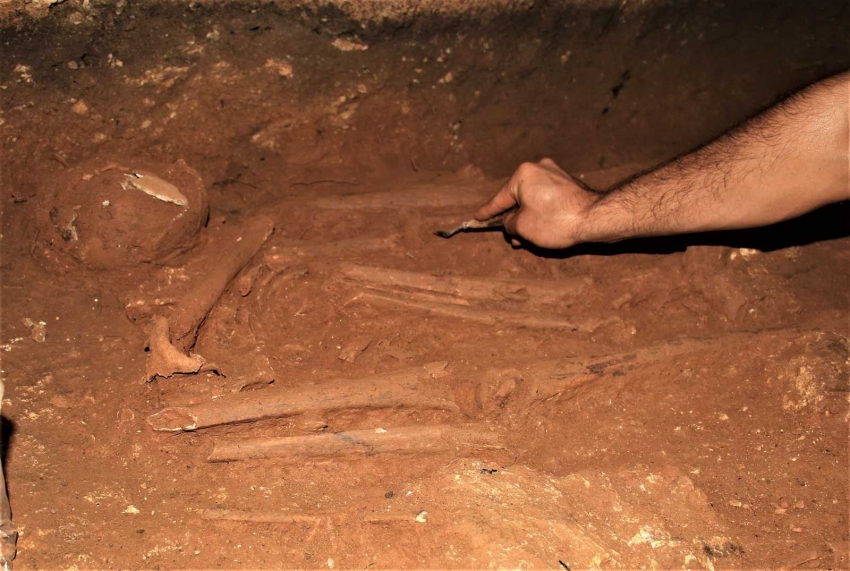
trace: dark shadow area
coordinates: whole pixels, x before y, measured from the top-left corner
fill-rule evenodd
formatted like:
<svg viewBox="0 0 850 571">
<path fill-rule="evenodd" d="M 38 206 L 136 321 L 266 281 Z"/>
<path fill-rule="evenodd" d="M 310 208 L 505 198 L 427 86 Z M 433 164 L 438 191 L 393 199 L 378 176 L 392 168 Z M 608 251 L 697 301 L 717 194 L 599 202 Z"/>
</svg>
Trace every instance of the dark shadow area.
<svg viewBox="0 0 850 571">
<path fill-rule="evenodd" d="M 797 218 L 765 227 L 731 231 L 696 233 L 663 237 L 641 238 L 610 244 L 599 243 L 578 245 L 568 249 L 552 251 L 525 244 L 525 249 L 541 257 L 559 259 L 582 255 L 612 256 L 622 254 L 667 254 L 684 251 L 690 246 L 709 245 L 756 249 L 767 252 L 850 236 L 850 200 L 824 207 Z"/>
<path fill-rule="evenodd" d="M 5 467 L 8 451 L 11 445 L 12 438 L 16 431 L 16 425 L 6 417 L 2 416 L 0 419 L 0 430 L 2 430 L 2 440 L 0 443 L 1 448 L 0 451 L 0 461 Z"/>
<path fill-rule="evenodd" d="M 11 445 L 12 438 L 16 431 L 16 425 L 6 417 L 2 416 L 0 419 L 0 431 L 2 431 L 2 441 L 0 441 L 0 463 L 3 463 L 0 467 L 6 475 L 5 468 L 7 459 L 8 451 Z M 7 489 L 5 490 L 7 498 L 9 498 L 8 488 L 8 484 L 6 484 Z M 4 481 L 8 482 L 8 478 L 4 476 Z"/>
</svg>

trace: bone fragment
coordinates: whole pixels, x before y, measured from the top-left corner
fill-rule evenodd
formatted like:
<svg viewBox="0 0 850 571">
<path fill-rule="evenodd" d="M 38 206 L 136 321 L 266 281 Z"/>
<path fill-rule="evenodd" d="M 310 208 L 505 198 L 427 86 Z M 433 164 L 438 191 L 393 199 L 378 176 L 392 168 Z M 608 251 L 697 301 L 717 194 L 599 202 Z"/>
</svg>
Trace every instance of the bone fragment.
<svg viewBox="0 0 850 571">
<path fill-rule="evenodd" d="M 416 523 L 417 521 L 418 514 L 413 513 L 411 514 L 392 514 L 371 516 L 365 519 L 365 522 L 371 524 L 381 524 L 404 523 Z"/>
<path fill-rule="evenodd" d="M 436 297 L 431 301 L 423 300 L 420 295 L 415 299 L 410 299 L 403 292 L 399 292 L 395 295 L 385 295 L 368 292 L 363 292 L 354 297 L 352 301 L 357 301 L 361 300 L 378 304 L 399 306 L 409 309 L 422 311 L 434 315 L 445 316 L 495 326 L 505 325 L 536 329 L 561 329 L 575 332 L 579 327 L 566 319 L 541 313 L 536 313 L 506 310 L 492 310 L 442 302 Z"/>
<path fill-rule="evenodd" d="M 483 448 L 501 448 L 498 444 L 498 435 L 483 426 L 470 426 L 459 428 L 446 425 L 431 426 L 411 426 L 386 429 L 366 430 L 303 436 L 233 440 L 216 443 L 208 461 L 213 462 L 267 458 L 276 458 L 295 461 L 311 458 L 353 456 L 374 456 L 380 454 L 401 454 L 434 453 L 453 451 L 464 453 Z"/>
<path fill-rule="evenodd" d="M 354 363 L 359 356 L 368 348 L 372 341 L 371 337 L 364 335 L 359 335 L 354 338 L 345 345 L 338 356 L 339 359 L 347 362 Z"/>
<path fill-rule="evenodd" d="M 153 197 L 166 202 L 173 203 L 179 206 L 188 206 L 188 199 L 177 187 L 170 183 L 151 173 L 143 171 L 137 171 L 126 175 L 127 181 L 123 185 L 125 189 L 132 188 L 143 192 Z"/>
<path fill-rule="evenodd" d="M 169 378 L 178 373 L 183 374 L 190 374 L 199 372 L 206 363 L 205 359 L 199 355 L 195 354 L 186 355 L 172 345 L 168 322 L 164 316 L 154 316 L 151 321 L 151 326 L 148 341 L 149 352 L 146 363 L 145 381 L 149 382 L 158 377 Z"/>
<path fill-rule="evenodd" d="M 587 287 L 591 280 L 584 278 L 576 278 L 553 282 L 538 280 L 506 280 L 452 276 L 438 276 L 422 273 L 349 264 L 343 267 L 342 274 L 348 280 L 365 284 L 369 287 L 377 289 L 388 289 L 409 288 L 475 300 L 531 302 L 538 303 L 562 304 L 566 298 L 575 296 Z"/>
<path fill-rule="evenodd" d="M 403 408 L 419 410 L 432 409 L 451 411 L 459 410 L 450 395 L 438 387 L 429 386 L 427 373 L 423 371 L 410 371 L 351 380 L 340 380 L 300 388 L 276 389 L 244 392 L 189 406 L 166 408 L 148 418 L 148 422 L 156 431 L 189 431 L 213 426 L 292 416 L 307 413 L 323 413 L 338 410 L 362 410 L 396 408 Z"/>
<path fill-rule="evenodd" d="M 269 217 L 261 216 L 243 225 L 232 227 L 223 227 L 219 230 L 222 234 L 216 241 L 215 259 L 211 259 L 209 272 L 177 300 L 173 313 L 169 316 L 169 323 L 175 344 L 187 350 L 194 346 L 198 328 L 237 274 L 257 254 L 274 230 L 274 223 Z"/>
<path fill-rule="evenodd" d="M 23 318 L 22 322 L 26 327 L 30 328 L 30 335 L 33 340 L 39 343 L 45 342 L 47 334 L 46 329 L 47 324 L 43 321 L 35 321 L 30 318 Z"/>
<path fill-rule="evenodd" d="M 289 514 L 281 512 L 265 511 L 254 511 L 219 509 L 205 509 L 201 511 L 201 518 L 205 520 L 214 520 L 237 521 L 264 523 L 281 523 L 286 524 L 290 523 L 315 525 L 321 522 L 321 517 L 299 514 Z"/>
</svg>

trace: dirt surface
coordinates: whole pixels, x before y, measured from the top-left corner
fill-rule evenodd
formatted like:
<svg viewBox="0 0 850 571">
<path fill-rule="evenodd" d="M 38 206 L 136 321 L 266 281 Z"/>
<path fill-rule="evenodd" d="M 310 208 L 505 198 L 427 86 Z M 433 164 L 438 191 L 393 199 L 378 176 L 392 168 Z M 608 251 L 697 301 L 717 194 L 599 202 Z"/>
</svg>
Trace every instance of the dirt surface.
<svg viewBox="0 0 850 571">
<path fill-rule="evenodd" d="M 264 4 L 211 5 L 124 4 L 90 13 L 71 1 L 3 33 L 2 90 L 2 366 L 6 480 L 19 533 L 17 568 L 639 568 L 848 568 L 848 421 L 850 248 L 846 204 L 765 230 L 579 247 L 566 252 L 514 251 L 499 232 L 466 233 L 444 241 L 432 232 L 462 222 L 520 161 L 547 154 L 600 190 L 699 144 L 795 87 L 847 67 L 845 5 L 831 2 L 809 12 L 797 3 L 684 4 L 641 9 L 571 4 L 512 10 L 478 25 L 436 13 L 408 23 L 364 26 L 348 13 Z"/>
</svg>

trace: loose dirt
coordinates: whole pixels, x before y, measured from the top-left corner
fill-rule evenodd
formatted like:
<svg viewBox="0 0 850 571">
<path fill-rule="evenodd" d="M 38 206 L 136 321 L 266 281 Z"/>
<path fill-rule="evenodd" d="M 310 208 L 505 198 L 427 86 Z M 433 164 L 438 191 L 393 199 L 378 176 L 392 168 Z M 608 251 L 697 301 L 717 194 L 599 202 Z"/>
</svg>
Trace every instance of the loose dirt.
<svg viewBox="0 0 850 571">
<path fill-rule="evenodd" d="M 584 246 L 563 253 L 512 249 L 500 232 L 465 233 L 446 241 L 432 233 L 467 219 L 519 161 L 547 153 L 599 190 L 696 145 L 792 88 L 845 66 L 838 4 L 813 14 L 779 3 L 769 15 L 749 5 L 617 12 L 547 7 L 471 24 L 450 18 L 364 28 L 335 11 L 283 10 L 270 5 L 172 6 L 150 3 L 91 14 L 71 2 L 9 34 L 2 70 L 2 367 L 6 481 L 19 534 L 17 568 L 673 568 L 848 568 L 848 555 L 848 280 L 850 265 L 846 204 L 762 231 Z"/>
</svg>

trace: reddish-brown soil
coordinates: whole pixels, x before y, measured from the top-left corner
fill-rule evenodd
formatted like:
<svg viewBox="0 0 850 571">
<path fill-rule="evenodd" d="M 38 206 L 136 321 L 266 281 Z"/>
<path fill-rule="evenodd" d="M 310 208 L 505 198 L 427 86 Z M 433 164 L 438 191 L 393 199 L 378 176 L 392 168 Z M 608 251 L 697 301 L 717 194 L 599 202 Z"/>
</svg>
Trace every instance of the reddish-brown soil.
<svg viewBox="0 0 850 571">
<path fill-rule="evenodd" d="M 549 155 L 599 189 L 704 141 L 792 88 L 846 67 L 846 8 L 836 2 L 811 13 L 793 2 L 726 7 L 695 3 L 625 13 L 550 6 L 483 22 L 439 19 L 361 29 L 338 12 L 281 11 L 267 4 L 194 8 L 150 3 L 87 15 L 71 2 L 55 6 L 50 16 L 7 32 L 0 72 L 2 95 L 2 361 L 5 473 L 19 535 L 17 568 L 688 568 L 849 568 L 848 555 L 848 302 L 850 259 L 846 205 L 831 207 L 794 222 L 759 231 L 585 246 L 565 252 L 514 250 L 499 232 L 466 233 L 445 241 L 432 233 L 466 219 L 520 160 Z M 203 178 L 211 211 L 207 225 L 170 258 L 151 245 L 151 217 L 179 206 L 115 186 L 108 200 L 62 193 L 92 159 L 146 172 L 182 159 Z M 228 412 L 265 396 L 286 412 L 277 417 L 169 433 L 150 416 L 166 408 Z M 144 381 L 153 314 L 167 315 L 174 345 L 204 357 L 202 372 Z M 312 437 L 276 445 L 275 457 L 209 462 L 253 438 Z M 129 198 L 139 217 L 83 211 Z M 94 264 L 76 249 L 70 219 L 81 243 L 102 237 Z M 67 215 L 57 231 L 45 209 L 58 202 Z M 126 239 L 141 249 L 118 257 L 108 244 Z"/>
</svg>

